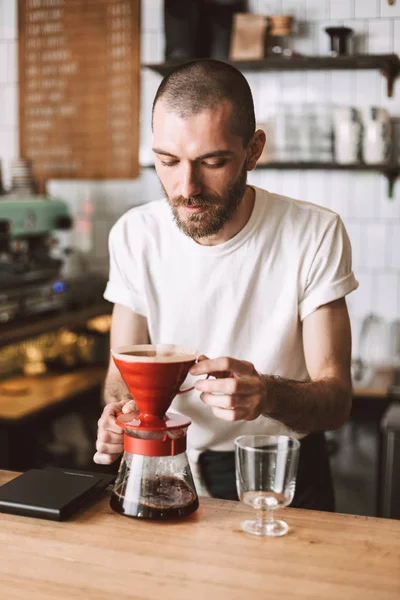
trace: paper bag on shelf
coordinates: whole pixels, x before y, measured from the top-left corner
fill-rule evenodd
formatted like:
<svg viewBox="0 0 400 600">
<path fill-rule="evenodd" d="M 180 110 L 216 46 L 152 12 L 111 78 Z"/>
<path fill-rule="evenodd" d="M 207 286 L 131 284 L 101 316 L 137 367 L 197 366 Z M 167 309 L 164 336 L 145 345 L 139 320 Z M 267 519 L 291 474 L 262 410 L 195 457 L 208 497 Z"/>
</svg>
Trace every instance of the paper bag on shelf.
<svg viewBox="0 0 400 600">
<path fill-rule="evenodd" d="M 264 55 L 265 42 L 267 26 L 267 16 L 248 13 L 236 13 L 233 18 L 233 22 L 229 60 L 243 60 L 262 59 Z"/>
</svg>

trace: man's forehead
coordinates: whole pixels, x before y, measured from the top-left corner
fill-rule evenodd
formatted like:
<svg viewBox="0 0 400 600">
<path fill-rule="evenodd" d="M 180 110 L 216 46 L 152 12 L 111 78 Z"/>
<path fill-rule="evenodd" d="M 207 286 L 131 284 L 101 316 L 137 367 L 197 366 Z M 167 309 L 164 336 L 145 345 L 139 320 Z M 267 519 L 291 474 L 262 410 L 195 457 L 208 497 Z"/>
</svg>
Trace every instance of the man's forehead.
<svg viewBox="0 0 400 600">
<path fill-rule="evenodd" d="M 233 134 L 229 109 L 211 108 L 196 114 L 187 116 L 182 116 L 171 107 L 161 106 L 159 112 L 155 111 L 153 123 L 153 147 L 157 148 L 176 156 L 188 156 L 192 158 L 208 154 L 216 150 L 226 150 L 238 152 L 242 149 L 242 138 Z"/>
<path fill-rule="evenodd" d="M 199 109 L 195 107 L 191 107 L 189 102 L 186 106 L 183 100 L 176 105 L 161 98 L 156 104 L 154 108 L 153 125 L 161 120 L 165 123 L 165 120 L 174 121 L 181 121 L 189 123 L 196 121 L 212 121 L 216 124 L 225 125 L 229 126 L 232 115 L 232 104 L 228 101 L 220 101 L 213 106 L 209 106 Z"/>
</svg>

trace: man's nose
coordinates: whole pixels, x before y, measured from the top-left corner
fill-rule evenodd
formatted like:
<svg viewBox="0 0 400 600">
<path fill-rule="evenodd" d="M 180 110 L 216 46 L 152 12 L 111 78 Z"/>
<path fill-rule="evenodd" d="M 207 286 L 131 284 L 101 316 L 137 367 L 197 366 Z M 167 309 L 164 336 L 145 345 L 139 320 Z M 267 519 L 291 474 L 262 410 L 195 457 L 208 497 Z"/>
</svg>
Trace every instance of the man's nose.
<svg viewBox="0 0 400 600">
<path fill-rule="evenodd" d="M 183 165 L 183 168 L 180 174 L 181 175 L 180 188 L 180 195 L 185 198 L 189 198 L 197 195 L 201 193 L 202 187 L 198 177 L 196 173 L 196 168 L 192 165 Z"/>
</svg>

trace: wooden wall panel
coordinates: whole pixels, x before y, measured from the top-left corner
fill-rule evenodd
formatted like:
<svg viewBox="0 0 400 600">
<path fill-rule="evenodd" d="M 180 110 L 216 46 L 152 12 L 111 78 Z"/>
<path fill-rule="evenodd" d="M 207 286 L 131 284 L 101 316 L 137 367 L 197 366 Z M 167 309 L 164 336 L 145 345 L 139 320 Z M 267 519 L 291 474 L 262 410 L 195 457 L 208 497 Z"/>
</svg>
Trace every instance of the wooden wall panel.
<svg viewBox="0 0 400 600">
<path fill-rule="evenodd" d="M 19 28 L 19 73 L 20 151 L 21 157 L 32 159 L 35 178 L 43 191 L 45 180 L 57 178 L 76 179 L 133 178 L 138 176 L 140 52 L 140 0 L 19 0 L 18 10 Z"/>
</svg>

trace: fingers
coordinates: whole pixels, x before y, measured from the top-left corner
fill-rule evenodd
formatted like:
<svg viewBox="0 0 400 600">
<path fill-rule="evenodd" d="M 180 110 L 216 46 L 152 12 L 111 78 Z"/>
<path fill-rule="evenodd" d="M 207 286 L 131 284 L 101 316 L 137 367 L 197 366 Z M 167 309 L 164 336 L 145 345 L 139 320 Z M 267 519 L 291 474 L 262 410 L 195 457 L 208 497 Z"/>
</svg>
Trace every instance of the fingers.
<svg viewBox="0 0 400 600">
<path fill-rule="evenodd" d="M 246 411 L 242 408 L 237 408 L 230 410 L 225 409 L 217 407 L 212 407 L 211 409 L 214 415 L 219 418 L 226 421 L 232 422 L 240 420 L 251 420 Z"/>
<path fill-rule="evenodd" d="M 225 409 L 231 409 L 235 408 L 239 406 L 243 403 L 243 397 L 235 395 L 231 395 L 215 394 L 203 392 L 200 396 L 201 400 L 206 404 L 212 407 L 217 407 Z"/>
<path fill-rule="evenodd" d="M 137 408 L 136 404 L 134 400 L 131 400 L 127 402 L 127 403 L 123 405 L 122 410 L 123 413 L 136 412 L 137 412 Z"/>
<path fill-rule="evenodd" d="M 100 418 L 98 421 L 98 426 L 99 430 L 105 430 L 110 431 L 121 434 L 123 430 L 115 423 L 115 419 L 118 413 L 123 409 L 124 405 L 124 401 L 113 403 L 106 405 Z M 127 403 L 130 404 L 130 402 Z"/>
<path fill-rule="evenodd" d="M 197 359 L 198 363 L 199 362 L 206 360 L 210 360 L 208 359 L 210 358 L 205 355 L 200 355 Z"/>
<path fill-rule="evenodd" d="M 99 427 L 97 437 L 97 441 L 106 444 L 123 444 L 123 432 L 120 427 L 118 432 L 113 432 Z"/>
<path fill-rule="evenodd" d="M 239 360 L 229 357 L 221 357 L 214 359 L 205 359 L 198 362 L 190 369 L 190 373 L 195 376 L 207 374 L 213 375 L 217 377 L 219 376 L 229 374 L 247 375 L 254 374 L 255 370 L 254 365 L 247 361 Z"/>
<path fill-rule="evenodd" d="M 115 455 L 105 454 L 98 452 L 96 452 L 93 458 L 94 462 L 98 464 L 109 465 L 107 464 L 112 464 L 118 458 L 120 454 Z"/>
<path fill-rule="evenodd" d="M 96 443 L 96 450 L 101 453 L 104 454 L 114 455 L 118 456 L 122 453 L 124 449 L 123 442 L 121 443 L 113 443 L 113 444 L 102 442 L 102 441 L 98 439 Z"/>
<path fill-rule="evenodd" d="M 126 407 L 125 412 L 130 412 L 135 405 L 133 401 L 128 401 L 124 400 L 122 401 L 109 404 L 105 407 L 101 416 L 98 422 L 98 431 L 96 445 L 96 452 L 92 460 L 98 464 L 111 464 L 123 453 L 123 430 L 115 423 L 115 419 L 118 413 Z"/>
<path fill-rule="evenodd" d="M 258 378 L 244 376 L 239 378 L 231 378 L 229 377 L 221 379 L 210 379 L 197 381 L 194 386 L 198 391 L 210 393 L 226 394 L 233 395 L 233 394 L 246 395 L 253 394 L 259 391 L 261 386 Z"/>
<path fill-rule="evenodd" d="M 235 395 L 211 394 L 203 392 L 200 396 L 201 400 L 210 407 L 214 415 L 221 419 L 229 421 L 246 420 L 252 420 L 258 417 L 260 413 L 260 399 L 259 395 L 248 395 L 250 396 Z"/>
</svg>

